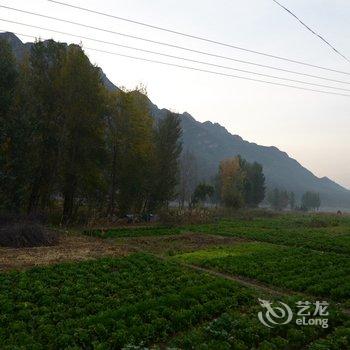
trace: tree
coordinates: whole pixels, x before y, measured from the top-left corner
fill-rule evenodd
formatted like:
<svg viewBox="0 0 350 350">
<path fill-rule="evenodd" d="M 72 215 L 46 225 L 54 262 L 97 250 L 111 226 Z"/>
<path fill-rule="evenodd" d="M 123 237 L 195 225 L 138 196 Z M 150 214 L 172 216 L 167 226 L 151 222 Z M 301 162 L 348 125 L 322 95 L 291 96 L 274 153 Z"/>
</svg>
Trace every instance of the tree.
<svg viewBox="0 0 350 350">
<path fill-rule="evenodd" d="M 154 150 L 153 129 L 153 121 L 150 114 L 148 101 L 146 96 L 142 95 L 137 91 L 120 91 L 116 93 L 112 108 L 112 123 L 108 124 L 108 140 L 109 167 L 109 207 L 114 211 L 117 203 L 118 210 L 121 215 L 125 215 L 129 212 L 138 213 L 143 211 L 147 205 L 153 179 Z"/>
<path fill-rule="evenodd" d="M 26 102 L 30 101 L 32 108 L 32 148 L 30 157 L 33 170 L 31 180 L 29 185 L 28 212 L 36 212 L 39 206 L 39 204 L 42 210 L 48 205 L 53 189 L 57 184 L 57 166 L 59 159 L 61 135 L 64 122 L 62 118 L 65 107 L 60 103 L 60 98 L 64 93 L 60 88 L 66 89 L 60 83 L 60 74 L 65 62 L 67 49 L 65 45 L 51 40 L 44 42 L 39 41 L 32 46 L 29 58 L 28 94 L 25 96 Z"/>
<path fill-rule="evenodd" d="M 264 198 L 265 194 L 265 179 L 261 165 L 255 162 L 251 164 L 239 156 L 220 162 L 219 173 L 219 184 L 221 199 L 225 206 L 236 208 L 239 208 L 244 206 L 249 207 L 257 207 Z"/>
<path fill-rule="evenodd" d="M 212 197 L 214 193 L 214 187 L 211 185 L 205 183 L 202 183 L 198 184 L 191 198 L 191 206 L 193 207 L 197 205 L 199 203 L 203 203 L 208 197 Z"/>
<path fill-rule="evenodd" d="M 87 57 L 79 46 L 70 46 L 67 50 L 67 57 L 60 73 L 60 86 L 63 128 L 60 165 L 61 189 L 64 199 L 62 221 L 67 224 L 71 221 L 77 198 L 84 198 L 95 189 L 100 180 L 104 146 L 104 101 L 103 86 L 100 77 L 99 69 L 91 65 Z"/>
<path fill-rule="evenodd" d="M 165 204 L 176 196 L 175 189 L 178 182 L 179 166 L 179 158 L 182 150 L 181 135 L 182 135 L 181 122 L 179 115 L 174 113 L 168 112 L 166 116 L 158 121 L 155 131 L 155 175 L 153 183 L 154 183 L 150 204 L 150 209 L 155 208 L 160 205 Z"/>
<path fill-rule="evenodd" d="M 319 193 L 314 192 L 310 191 L 308 191 L 304 193 L 301 200 L 301 208 L 307 211 L 312 209 L 313 210 L 318 210 L 321 204 Z"/>
<path fill-rule="evenodd" d="M 16 169 L 19 164 L 16 160 L 17 154 L 14 143 L 16 136 L 20 136 L 21 125 L 15 121 L 19 119 L 12 117 L 10 111 L 13 107 L 15 96 L 15 91 L 18 84 L 18 71 L 15 60 L 10 46 L 5 40 L 0 40 L 0 128 L 0 208 L 7 209 L 19 209 L 21 197 L 16 174 Z"/>
<path fill-rule="evenodd" d="M 179 181 L 179 199 L 181 207 L 184 208 L 185 202 L 190 203 L 192 194 L 195 190 L 196 186 L 198 182 L 198 168 L 196 159 L 193 153 L 187 149 L 181 154 L 180 160 Z"/>
<path fill-rule="evenodd" d="M 244 182 L 244 177 L 241 169 L 239 156 L 234 158 L 225 160 L 220 162 L 219 169 L 220 192 L 221 202 L 227 207 L 236 208 L 241 208 L 244 204 L 244 196 L 243 192 Z"/>
<path fill-rule="evenodd" d="M 277 188 L 274 188 L 273 190 L 268 193 L 267 199 L 272 208 L 275 210 L 281 211 L 287 207 L 289 203 L 289 199 L 288 192 L 284 190 L 281 190 Z"/>
<path fill-rule="evenodd" d="M 294 192 L 290 192 L 289 195 L 289 199 L 290 209 L 293 210 L 294 210 L 296 205 L 295 202 L 296 202 L 295 200 L 295 196 Z"/>
<path fill-rule="evenodd" d="M 263 173 L 263 168 L 259 163 L 255 162 L 251 164 L 244 160 L 245 159 L 240 158 L 240 164 L 241 168 L 244 173 L 243 192 L 244 190 L 244 200 L 247 207 L 256 208 L 259 204 L 265 197 L 265 177 Z"/>
<path fill-rule="evenodd" d="M 0 92 L 1 90 L 0 99 L 0 111 L 1 125 L 2 125 L 12 105 L 15 92 L 17 76 L 18 76 L 18 71 L 16 66 L 16 62 L 10 46 L 6 40 L 0 40 L 0 73 L 1 71 L 0 80 Z"/>
</svg>

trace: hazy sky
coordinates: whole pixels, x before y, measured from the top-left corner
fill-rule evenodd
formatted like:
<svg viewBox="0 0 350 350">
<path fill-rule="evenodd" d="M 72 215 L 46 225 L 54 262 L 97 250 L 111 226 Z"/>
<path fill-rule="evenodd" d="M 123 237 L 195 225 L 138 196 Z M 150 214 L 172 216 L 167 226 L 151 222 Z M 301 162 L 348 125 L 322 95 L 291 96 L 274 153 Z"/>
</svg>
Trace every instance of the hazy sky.
<svg viewBox="0 0 350 350">
<path fill-rule="evenodd" d="M 233 134 L 237 134 L 249 141 L 264 145 L 275 145 L 319 176 L 328 176 L 350 189 L 350 163 L 348 159 L 350 151 L 350 98 L 297 90 L 213 75 L 143 62 L 97 52 L 86 49 L 91 61 L 101 66 L 112 82 L 120 86 L 131 88 L 140 83 L 145 84 L 150 98 L 156 105 L 180 112 L 187 111 L 200 121 L 208 120 L 222 124 Z M 252 49 L 350 72 L 350 64 L 333 52 L 322 42 L 305 29 L 294 19 L 270 0 L 83 0 L 60 0 L 100 11 L 173 29 Z M 117 31 L 227 56 L 309 73 L 350 82 L 350 76 L 309 68 L 210 44 L 83 12 L 56 5 L 45 0 L 22 1 L 18 0 L 3 0 L 0 4 L 80 22 Z M 350 0 L 280 0 L 346 55 L 350 58 Z M 0 8 L 0 18 L 12 20 L 114 42 L 228 66 L 276 75 L 275 71 L 204 56 L 136 40 L 18 13 Z M 76 43 L 82 42 L 83 46 L 192 66 L 193 64 L 98 43 L 0 21 L 0 29 Z M 346 88 L 350 86 L 278 72 L 280 76 Z M 201 68 L 245 76 L 251 75 L 222 69 L 196 65 Z M 32 40 L 19 36 L 24 41 Z"/>
</svg>

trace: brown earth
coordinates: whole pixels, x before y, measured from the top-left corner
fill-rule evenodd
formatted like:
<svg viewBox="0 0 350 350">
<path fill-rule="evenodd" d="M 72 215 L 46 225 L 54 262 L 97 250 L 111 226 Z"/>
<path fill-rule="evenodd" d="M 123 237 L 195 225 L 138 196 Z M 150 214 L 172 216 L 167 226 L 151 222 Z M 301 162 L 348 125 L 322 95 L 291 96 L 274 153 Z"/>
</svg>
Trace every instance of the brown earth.
<svg viewBox="0 0 350 350">
<path fill-rule="evenodd" d="M 215 246 L 230 245 L 246 242 L 248 240 L 234 237 L 227 237 L 216 235 L 189 232 L 187 233 L 173 235 L 138 237 L 121 238 L 117 240 L 118 244 L 126 245 L 128 251 L 129 250 L 142 251 L 157 254 L 174 254 L 176 253 L 193 251 L 207 248 Z"/>
<path fill-rule="evenodd" d="M 55 246 L 26 248 L 8 248 L 0 247 L 0 271 L 25 268 L 36 266 L 46 265 L 68 261 L 81 261 L 91 259 L 95 259 L 104 256 L 124 256 L 129 253 L 124 248 L 109 241 L 80 235 L 71 235 L 61 234 L 59 240 L 59 244 Z"/>
<path fill-rule="evenodd" d="M 52 264 L 70 261 L 80 261 L 109 256 L 121 257 L 136 252 L 148 252 L 156 254 L 165 255 L 173 253 L 192 251 L 214 246 L 227 245 L 235 244 L 243 241 L 243 239 L 196 233 L 187 233 L 176 235 L 119 238 L 117 239 L 104 239 L 86 236 L 78 234 L 60 234 L 59 245 L 46 247 L 22 248 L 8 248 L 0 247 L 0 271 L 15 269 L 19 269 Z"/>
</svg>

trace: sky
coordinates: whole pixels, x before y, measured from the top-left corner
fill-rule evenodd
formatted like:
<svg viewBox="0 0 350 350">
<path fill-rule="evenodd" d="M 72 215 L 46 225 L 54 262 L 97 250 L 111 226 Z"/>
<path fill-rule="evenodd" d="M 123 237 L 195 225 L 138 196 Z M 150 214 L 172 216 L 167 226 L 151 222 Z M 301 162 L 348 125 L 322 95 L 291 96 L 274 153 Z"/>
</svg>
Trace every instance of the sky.
<svg viewBox="0 0 350 350">
<path fill-rule="evenodd" d="M 71 43 L 81 43 L 92 62 L 100 66 L 115 85 L 131 89 L 140 84 L 145 85 L 150 99 L 161 108 L 167 108 L 180 113 L 187 111 L 197 120 L 203 122 L 208 120 L 225 126 L 230 133 L 239 135 L 248 141 L 267 146 L 273 145 L 286 152 L 319 177 L 326 176 L 350 189 L 350 164 L 348 160 L 350 152 L 350 98 L 300 90 L 151 63 L 90 50 L 92 48 L 151 59 L 253 78 L 252 74 L 202 65 L 96 42 L 78 37 L 83 36 L 225 66 L 349 89 L 349 85 L 330 82 L 314 78 L 300 76 L 199 54 L 90 29 L 0 8 L 0 31 L 8 31 Z M 211 39 L 229 44 L 343 71 L 350 72 L 350 63 L 338 55 L 271 0 L 83 0 L 60 0 L 79 6 Z M 58 5 L 46 0 L 1 0 L 0 5 L 16 8 L 78 22 L 110 30 L 229 57 L 349 82 L 350 76 L 308 67 L 176 35 Z M 292 10 L 312 28 L 321 34 L 346 56 L 350 58 L 350 2 L 346 0 L 279 0 Z M 5 19 L 78 35 L 76 37 L 4 22 Z M 23 42 L 34 41 L 27 37 L 19 35 Z M 279 82 L 272 78 L 264 79 Z"/>
</svg>

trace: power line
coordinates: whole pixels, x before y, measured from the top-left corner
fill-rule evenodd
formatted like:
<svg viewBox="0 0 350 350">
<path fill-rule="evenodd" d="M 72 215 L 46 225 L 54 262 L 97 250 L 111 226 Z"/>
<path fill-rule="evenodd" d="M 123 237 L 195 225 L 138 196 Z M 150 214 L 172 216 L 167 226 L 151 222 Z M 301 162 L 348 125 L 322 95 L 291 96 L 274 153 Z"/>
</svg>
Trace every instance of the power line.
<svg viewBox="0 0 350 350">
<path fill-rule="evenodd" d="M 303 26 L 314 35 L 318 37 L 320 39 L 334 51 L 343 58 L 350 63 L 350 60 L 344 55 L 340 52 L 331 44 L 322 36 L 316 32 L 307 25 L 295 14 L 290 10 L 276 0 L 271 0 L 275 3 L 290 14 L 291 15 L 298 21 L 299 21 L 302 26 Z"/>
<path fill-rule="evenodd" d="M 202 64 L 219 68 L 227 69 L 250 74 L 281 80 L 309 85 L 318 87 L 327 88 L 344 91 L 350 92 L 350 90 L 348 89 L 332 86 L 314 83 L 293 79 L 285 78 L 277 76 L 265 74 L 247 70 L 239 69 L 231 67 L 220 65 L 198 60 L 190 59 L 184 57 L 167 54 L 149 50 L 134 47 L 113 42 L 106 41 L 75 34 L 55 30 L 41 27 L 18 22 L 6 20 L 0 18 L 1 21 L 17 24 L 33 28 L 49 31 L 60 34 L 75 37 L 92 41 L 100 43 L 107 44 L 120 47 L 134 50 L 142 52 L 160 55 L 166 57 L 173 58 L 194 63 Z"/>
<path fill-rule="evenodd" d="M 260 55 L 289 62 L 303 65 L 311 67 L 343 74 L 350 75 L 350 73 L 329 68 L 304 62 L 283 57 L 258 51 L 245 48 L 239 46 L 233 45 L 210 39 L 181 32 L 158 26 L 157 26 L 142 22 L 101 12 L 63 2 L 54 0 L 47 0 L 50 2 L 60 5 L 69 7 L 88 12 L 115 19 L 132 23 L 167 32 L 198 40 L 223 46 Z"/>
<path fill-rule="evenodd" d="M 93 48 L 85 47 L 85 49 L 109 54 L 141 61 L 149 62 L 174 67 L 196 71 L 212 74 L 222 76 L 240 79 L 251 81 L 258 82 L 266 84 L 292 88 L 300 90 L 304 90 L 309 91 L 326 94 L 335 95 L 339 96 L 350 97 L 350 95 L 334 92 L 325 91 L 302 87 L 286 84 L 268 81 L 246 77 L 240 76 L 219 72 L 207 70 L 199 68 L 181 65 L 160 61 L 134 56 L 122 54 L 114 52 L 98 49 Z M 31 37 L 33 36 L 25 35 L 24 36 Z M 18 36 L 23 34 L 17 33 Z"/>
<path fill-rule="evenodd" d="M 338 83 L 346 84 L 350 84 L 350 82 L 334 79 L 306 73 L 294 71 L 276 67 L 238 59 L 233 58 L 219 55 L 197 50 L 175 45 L 160 42 L 134 36 L 101 28 L 80 23 L 59 18 L 32 12 L 14 8 L 6 6 L 0 5 L 0 7 L 15 11 L 32 15 L 40 17 L 54 20 L 79 26 L 87 28 L 101 31 L 122 36 L 128 37 L 149 42 L 168 46 L 174 48 L 182 49 L 183 50 L 208 56 L 232 61 L 274 70 L 315 78 Z M 148 51 L 152 53 L 161 55 L 166 56 L 166 54 L 156 52 Z M 127 47 L 136 50 L 142 50 L 137 48 Z M 73 34 L 68 34 L 64 33 L 67 35 L 71 35 Z M 212 64 L 214 66 L 221 66 Z M 234 68 L 224 67 L 230 69 Z M 109 43 L 108 41 L 103 43 Z M 172 57 L 169 54 L 168 57 Z M 204 64 L 209 64 L 205 63 L 201 62 Z"/>
</svg>

